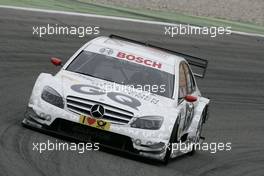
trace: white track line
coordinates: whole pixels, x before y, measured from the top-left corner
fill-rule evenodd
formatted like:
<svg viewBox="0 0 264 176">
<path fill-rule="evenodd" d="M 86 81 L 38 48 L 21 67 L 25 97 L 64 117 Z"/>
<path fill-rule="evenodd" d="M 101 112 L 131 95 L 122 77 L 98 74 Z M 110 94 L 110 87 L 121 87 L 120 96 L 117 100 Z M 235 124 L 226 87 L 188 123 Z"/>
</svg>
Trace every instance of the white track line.
<svg viewBox="0 0 264 176">
<path fill-rule="evenodd" d="M 49 13 L 56 14 L 61 14 L 75 16 L 80 16 L 98 18 L 109 19 L 114 20 L 118 20 L 132 22 L 143 23 L 161 25 L 174 26 L 180 24 L 175 24 L 171 23 L 161 22 L 145 20 L 134 19 L 121 17 L 108 16 L 91 14 L 83 13 L 72 12 L 64 11 L 49 10 L 43 9 L 33 8 L 21 7 L 4 5 L 0 5 L 0 8 L 5 8 L 10 9 L 21 10 L 37 12 Z M 232 31 L 232 33 L 241 35 L 259 37 L 264 37 L 264 35 L 260 34 L 251 33 L 236 31 Z"/>
</svg>

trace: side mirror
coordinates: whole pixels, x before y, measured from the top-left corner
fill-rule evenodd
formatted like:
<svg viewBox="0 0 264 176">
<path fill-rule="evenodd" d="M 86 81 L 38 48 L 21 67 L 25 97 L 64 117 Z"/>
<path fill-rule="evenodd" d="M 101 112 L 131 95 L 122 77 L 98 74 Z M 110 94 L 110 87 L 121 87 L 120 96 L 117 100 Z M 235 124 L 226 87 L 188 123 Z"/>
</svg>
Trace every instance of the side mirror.
<svg viewBox="0 0 264 176">
<path fill-rule="evenodd" d="M 187 102 L 193 102 L 197 101 L 197 97 L 196 96 L 188 95 L 184 98 Z"/>
<path fill-rule="evenodd" d="M 62 66 L 62 60 L 58 58 L 54 57 L 51 58 L 51 63 L 56 66 Z"/>
</svg>

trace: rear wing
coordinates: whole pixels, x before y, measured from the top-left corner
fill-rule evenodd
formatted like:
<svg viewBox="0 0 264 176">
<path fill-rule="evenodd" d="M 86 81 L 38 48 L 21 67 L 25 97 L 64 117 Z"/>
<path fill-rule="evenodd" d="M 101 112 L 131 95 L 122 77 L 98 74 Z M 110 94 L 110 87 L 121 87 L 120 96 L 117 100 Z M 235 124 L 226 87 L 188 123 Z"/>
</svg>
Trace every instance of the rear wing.
<svg viewBox="0 0 264 176">
<path fill-rule="evenodd" d="M 201 77 L 199 78 L 204 78 L 205 76 L 206 71 L 208 64 L 208 60 L 193 56 L 183 53 L 175 51 L 174 51 L 164 48 L 150 44 L 146 42 L 143 42 L 131 39 L 116 35 L 111 34 L 109 37 L 112 38 L 118 39 L 126 41 L 143 45 L 154 48 L 180 56 L 184 57 L 191 67 L 194 74 L 194 76 Z"/>
</svg>

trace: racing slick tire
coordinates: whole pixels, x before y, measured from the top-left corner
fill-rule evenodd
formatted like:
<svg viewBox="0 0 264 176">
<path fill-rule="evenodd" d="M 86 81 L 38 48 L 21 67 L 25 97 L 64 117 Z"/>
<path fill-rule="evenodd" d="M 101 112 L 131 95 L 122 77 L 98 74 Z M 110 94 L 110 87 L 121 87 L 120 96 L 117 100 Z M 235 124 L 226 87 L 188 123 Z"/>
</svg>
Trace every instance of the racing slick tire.
<svg viewBox="0 0 264 176">
<path fill-rule="evenodd" d="M 171 148 L 173 143 L 178 143 L 178 132 L 179 124 L 179 120 L 177 120 L 174 125 L 173 129 L 169 142 L 168 146 L 166 148 L 166 152 L 165 156 L 162 161 L 163 164 L 167 165 L 170 159 L 172 149 L 171 151 Z M 176 118 L 179 119 L 181 118 Z"/>
<path fill-rule="evenodd" d="M 206 117 L 207 113 L 207 106 L 206 106 L 203 111 L 202 113 L 201 122 L 200 120 L 199 125 L 197 129 L 196 135 L 196 139 L 195 144 L 199 143 L 202 137 L 201 137 L 203 126 L 203 125 L 205 122 Z M 196 151 L 194 146 L 192 146 L 192 149 L 190 153 L 189 151 L 189 155 L 191 156 L 194 155 Z"/>
</svg>

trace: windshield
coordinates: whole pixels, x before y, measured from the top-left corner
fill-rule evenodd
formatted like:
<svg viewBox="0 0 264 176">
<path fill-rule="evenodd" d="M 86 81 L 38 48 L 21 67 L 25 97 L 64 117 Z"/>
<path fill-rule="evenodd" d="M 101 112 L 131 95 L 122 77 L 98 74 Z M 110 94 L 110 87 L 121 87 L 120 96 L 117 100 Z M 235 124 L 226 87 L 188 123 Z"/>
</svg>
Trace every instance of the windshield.
<svg viewBox="0 0 264 176">
<path fill-rule="evenodd" d="M 173 94 L 174 79 L 174 75 L 154 68 L 152 68 L 134 63 L 128 61 L 117 59 L 113 57 L 108 56 L 87 51 L 83 50 L 70 64 L 66 70 L 83 74 L 109 81 L 124 85 L 132 86 L 137 89 L 148 91 L 154 94 L 160 95 L 165 97 L 172 98 Z"/>
</svg>

